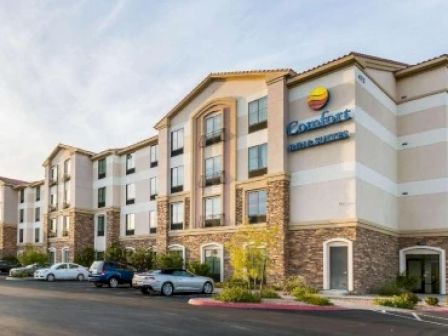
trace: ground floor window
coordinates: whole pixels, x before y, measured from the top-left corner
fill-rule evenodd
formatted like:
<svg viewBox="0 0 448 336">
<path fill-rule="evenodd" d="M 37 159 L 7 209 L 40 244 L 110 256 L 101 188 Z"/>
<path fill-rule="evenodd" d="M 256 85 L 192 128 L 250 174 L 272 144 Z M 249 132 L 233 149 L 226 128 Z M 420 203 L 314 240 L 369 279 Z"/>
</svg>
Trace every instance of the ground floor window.
<svg viewBox="0 0 448 336">
<path fill-rule="evenodd" d="M 174 245 L 170 245 L 168 248 L 168 253 L 178 255 L 183 261 L 184 266 L 185 264 L 186 259 L 185 252 L 185 247 L 181 245 L 175 244 Z"/>
<path fill-rule="evenodd" d="M 104 251 L 96 251 L 95 254 L 95 260 L 104 260 Z"/>
<path fill-rule="evenodd" d="M 416 287 L 414 288 L 414 292 L 428 294 L 446 294 L 446 271 L 445 267 L 446 263 L 445 256 L 445 250 L 439 248 L 427 246 L 415 246 L 400 250 L 400 273 L 405 274 L 416 279 Z"/>
<path fill-rule="evenodd" d="M 210 275 L 215 281 L 219 282 L 223 281 L 223 246 L 220 244 L 211 243 L 213 244 L 202 245 L 201 250 L 201 262 L 205 263 L 209 266 Z"/>
<path fill-rule="evenodd" d="M 329 290 L 334 290 L 353 291 L 353 252 L 352 243 L 350 240 L 343 238 L 336 238 L 324 242 L 323 251 L 323 267 L 324 271 L 323 274 L 324 278 L 323 279 L 324 289 Z"/>
<path fill-rule="evenodd" d="M 67 263 L 69 262 L 70 254 L 69 249 L 67 248 L 63 248 L 62 251 L 62 262 Z"/>
<path fill-rule="evenodd" d="M 52 265 L 53 264 L 56 262 L 56 254 L 54 249 L 50 249 L 48 252 L 49 263 Z"/>
</svg>

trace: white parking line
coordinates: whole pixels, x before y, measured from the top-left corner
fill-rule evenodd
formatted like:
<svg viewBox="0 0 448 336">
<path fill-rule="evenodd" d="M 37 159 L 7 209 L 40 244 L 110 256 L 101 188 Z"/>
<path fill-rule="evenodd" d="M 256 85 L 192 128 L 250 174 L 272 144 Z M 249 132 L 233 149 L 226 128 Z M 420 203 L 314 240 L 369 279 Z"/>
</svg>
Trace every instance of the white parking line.
<svg viewBox="0 0 448 336">
<path fill-rule="evenodd" d="M 415 313 L 412 313 L 412 314 L 415 318 L 416 320 L 421 321 L 423 320 Z"/>
<path fill-rule="evenodd" d="M 402 315 L 383 310 L 372 310 L 385 315 L 388 315 L 405 319 L 409 319 L 415 321 L 421 322 L 423 323 L 427 323 L 444 327 L 448 327 L 448 323 L 443 323 L 421 319 L 417 314 L 413 313 L 407 313 L 410 315 Z M 434 316 L 427 316 L 425 317 L 431 318 Z"/>
</svg>

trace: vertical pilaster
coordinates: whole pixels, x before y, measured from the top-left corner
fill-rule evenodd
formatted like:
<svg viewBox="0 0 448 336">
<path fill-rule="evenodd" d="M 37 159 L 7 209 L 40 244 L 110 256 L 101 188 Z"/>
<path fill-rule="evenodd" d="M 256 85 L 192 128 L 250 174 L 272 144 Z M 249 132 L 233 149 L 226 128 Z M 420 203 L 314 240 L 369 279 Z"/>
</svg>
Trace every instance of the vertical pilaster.
<svg viewBox="0 0 448 336">
<path fill-rule="evenodd" d="M 157 214 L 158 220 L 156 240 L 157 252 L 161 253 L 165 253 L 167 249 L 168 241 L 169 219 L 169 204 L 167 196 L 158 196 L 157 199 Z"/>
</svg>

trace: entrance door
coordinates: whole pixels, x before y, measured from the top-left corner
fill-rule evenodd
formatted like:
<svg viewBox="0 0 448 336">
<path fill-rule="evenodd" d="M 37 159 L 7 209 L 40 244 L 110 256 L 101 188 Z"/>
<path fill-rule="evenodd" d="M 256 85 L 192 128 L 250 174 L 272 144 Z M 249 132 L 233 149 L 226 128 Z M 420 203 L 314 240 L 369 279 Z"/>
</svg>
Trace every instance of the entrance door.
<svg viewBox="0 0 448 336">
<path fill-rule="evenodd" d="M 219 282 L 221 281 L 221 261 L 219 255 L 219 249 L 217 248 L 205 248 L 204 251 L 204 256 L 205 262 L 209 267 L 210 274 L 214 281 Z"/>
<path fill-rule="evenodd" d="M 440 278 L 439 255 L 430 254 L 414 255 L 406 255 L 406 272 L 407 276 L 415 278 L 417 280 L 417 284 L 413 292 L 419 293 L 432 294 L 436 294 L 440 293 Z"/>
<path fill-rule="evenodd" d="M 330 260 L 329 270 L 330 272 L 330 289 L 339 289 L 348 290 L 348 246 L 330 246 L 329 250 Z"/>
</svg>

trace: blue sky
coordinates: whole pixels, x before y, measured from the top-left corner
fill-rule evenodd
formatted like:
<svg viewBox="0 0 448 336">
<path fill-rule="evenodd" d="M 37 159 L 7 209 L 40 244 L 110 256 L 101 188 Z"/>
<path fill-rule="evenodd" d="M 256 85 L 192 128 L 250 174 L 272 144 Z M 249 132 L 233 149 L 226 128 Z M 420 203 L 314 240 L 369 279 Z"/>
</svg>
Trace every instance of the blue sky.
<svg viewBox="0 0 448 336">
<path fill-rule="evenodd" d="M 0 4 L 0 175 L 29 180 L 43 178 L 42 163 L 57 143 L 61 142 L 94 151 L 127 145 L 155 134 L 152 125 L 209 72 L 233 70 L 286 67 L 301 71 L 354 50 L 410 63 L 421 61 L 447 52 L 448 0 L 380 1 L 265 1 L 223 0 L 195 1 L 157 1 L 131 0 L 59 1 L 3 0 Z"/>
</svg>

